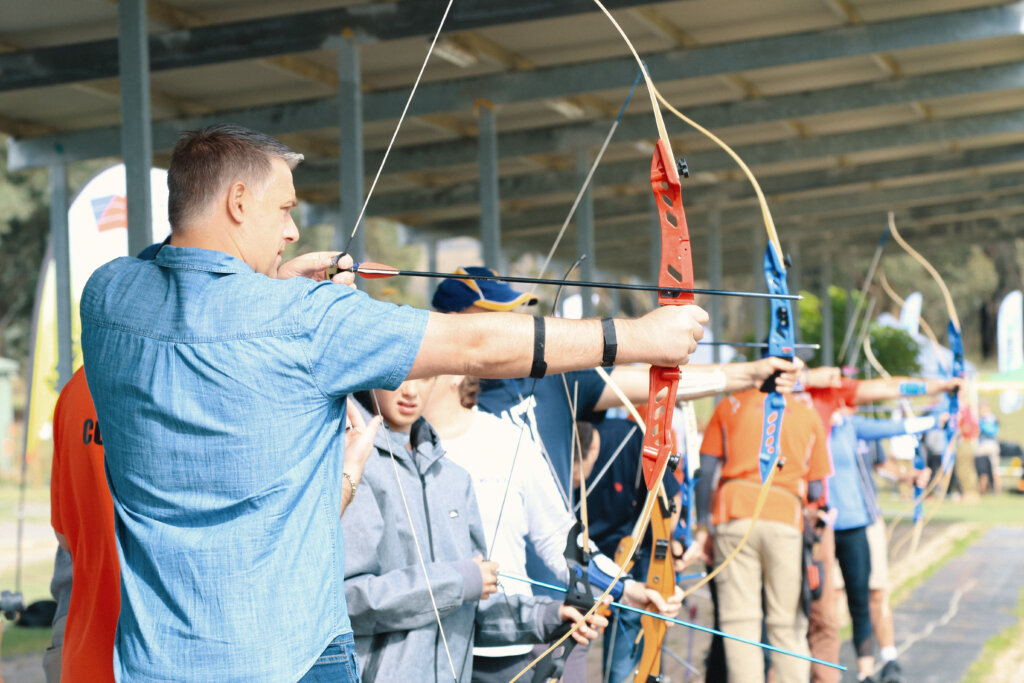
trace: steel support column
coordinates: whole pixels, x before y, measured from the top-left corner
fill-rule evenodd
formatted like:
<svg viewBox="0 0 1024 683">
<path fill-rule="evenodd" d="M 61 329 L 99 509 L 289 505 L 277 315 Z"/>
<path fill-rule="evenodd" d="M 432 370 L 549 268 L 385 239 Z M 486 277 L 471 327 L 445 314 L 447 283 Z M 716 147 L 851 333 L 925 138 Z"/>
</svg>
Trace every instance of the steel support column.
<svg viewBox="0 0 1024 683">
<path fill-rule="evenodd" d="M 71 297 L 67 170 L 65 165 L 53 165 L 49 169 L 50 209 L 50 242 L 55 271 L 57 347 L 57 389 L 62 388 L 70 379 L 73 371 L 72 334 L 72 310 Z"/>
<path fill-rule="evenodd" d="M 147 24 L 147 9 L 145 0 L 121 0 L 118 4 L 118 43 L 122 125 L 121 130 L 121 147 L 126 169 L 128 236 L 128 253 L 135 256 L 152 242 L 151 170 L 152 166 L 152 137 L 149 78 L 149 48 Z"/>
<path fill-rule="evenodd" d="M 594 231 L 594 215 L 593 198 L 589 185 L 583 193 L 575 214 L 575 219 L 577 230 L 577 246 L 578 254 L 586 257 L 581 264 L 579 278 L 586 281 L 596 281 L 596 251 Z M 590 169 L 591 161 L 588 151 L 584 148 L 579 148 L 576 155 L 576 172 L 578 185 L 582 186 L 586 179 Z M 581 288 L 583 318 L 594 317 L 593 292 L 592 288 Z"/>
<path fill-rule="evenodd" d="M 357 43 L 352 38 L 342 38 L 338 50 L 338 103 L 340 147 L 339 162 L 340 184 L 340 205 L 341 225 L 335 227 L 333 247 L 338 250 L 345 248 L 357 262 L 366 258 L 365 226 L 359 228 L 349 244 L 349 236 L 355 228 L 364 200 L 364 182 L 362 114 L 361 69 Z"/>
<path fill-rule="evenodd" d="M 429 271 L 436 272 L 438 271 L 438 265 L 439 239 L 436 237 L 431 237 L 425 240 L 424 244 L 427 254 L 427 268 Z"/>
<path fill-rule="evenodd" d="M 821 352 L 822 366 L 834 366 L 834 350 L 833 309 L 829 290 L 833 276 L 832 252 L 827 249 L 821 253 L 820 298 L 822 310 L 822 329 Z"/>
<path fill-rule="evenodd" d="M 478 152 L 480 183 L 479 199 L 480 207 L 480 236 L 482 256 L 485 265 L 502 272 L 503 267 L 501 256 L 501 232 L 498 181 L 498 151 L 496 122 L 492 106 L 488 103 L 482 103 L 477 108 L 479 122 L 478 137 Z"/>
</svg>

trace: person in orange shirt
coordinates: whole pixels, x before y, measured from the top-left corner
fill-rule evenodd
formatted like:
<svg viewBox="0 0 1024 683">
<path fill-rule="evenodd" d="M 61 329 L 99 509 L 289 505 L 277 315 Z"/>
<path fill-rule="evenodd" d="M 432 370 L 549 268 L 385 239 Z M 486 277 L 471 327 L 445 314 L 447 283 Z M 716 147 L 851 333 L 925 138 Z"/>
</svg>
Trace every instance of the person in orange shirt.
<svg viewBox="0 0 1024 683">
<path fill-rule="evenodd" d="M 824 430 L 816 412 L 803 402 L 787 395 L 779 439 L 781 469 L 776 474 L 763 508 L 746 544 L 716 578 L 720 629 L 754 641 L 761 641 L 762 621 L 766 624 L 770 644 L 807 655 L 807 619 L 801 606 L 802 592 L 803 512 L 805 504 L 821 501 L 824 495 L 823 481 L 831 472 Z M 759 465 L 765 394 L 754 388 L 727 397 L 718 405 L 706 429 L 701 449 L 701 476 L 696 490 L 697 520 L 696 542 L 702 544 L 708 537 L 708 521 L 713 525 L 714 560 L 721 563 L 739 544 L 749 528 L 762 486 Z M 729 639 L 724 644 L 729 681 L 766 681 L 763 655 L 758 648 Z M 776 683 L 806 683 L 810 675 L 809 663 L 794 657 L 779 656 L 771 658 Z M 712 503 L 711 487 L 714 481 L 719 481 Z"/>
<path fill-rule="evenodd" d="M 61 680 L 65 683 L 113 681 L 113 645 L 120 605 L 119 563 L 115 541 L 113 507 L 105 474 L 102 435 L 83 369 L 79 369 L 61 392 L 55 408 L 53 424 L 54 450 L 51 481 L 51 521 L 60 545 L 72 555 L 73 588 L 63 643 Z"/>
</svg>

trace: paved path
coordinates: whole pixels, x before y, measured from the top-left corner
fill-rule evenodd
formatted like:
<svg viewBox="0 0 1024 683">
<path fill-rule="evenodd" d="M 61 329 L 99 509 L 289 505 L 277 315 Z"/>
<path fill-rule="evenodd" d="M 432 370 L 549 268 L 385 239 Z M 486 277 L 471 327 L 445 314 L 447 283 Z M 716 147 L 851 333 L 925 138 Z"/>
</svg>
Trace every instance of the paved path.
<svg viewBox="0 0 1024 683">
<path fill-rule="evenodd" d="M 1016 622 L 1013 612 L 1024 584 L 1024 527 L 994 527 L 987 532 L 961 555 L 948 562 L 895 608 L 895 625 L 901 664 L 907 681 L 918 683 L 957 683 L 980 655 L 986 641 Z M 852 648 L 848 642 L 843 645 L 841 661 L 855 672 Z M 856 681 L 856 676 L 848 673 L 842 681 Z"/>
</svg>

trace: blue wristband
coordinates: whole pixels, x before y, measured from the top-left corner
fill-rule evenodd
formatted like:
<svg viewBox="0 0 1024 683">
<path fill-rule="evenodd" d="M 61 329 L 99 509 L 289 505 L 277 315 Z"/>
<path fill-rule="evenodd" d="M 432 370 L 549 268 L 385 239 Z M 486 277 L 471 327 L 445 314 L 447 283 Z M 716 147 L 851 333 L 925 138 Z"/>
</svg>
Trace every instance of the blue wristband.
<svg viewBox="0 0 1024 683">
<path fill-rule="evenodd" d="M 899 385 L 899 392 L 901 396 L 918 396 L 927 394 L 927 389 L 925 381 L 916 380 L 916 381 L 901 382 Z"/>
</svg>

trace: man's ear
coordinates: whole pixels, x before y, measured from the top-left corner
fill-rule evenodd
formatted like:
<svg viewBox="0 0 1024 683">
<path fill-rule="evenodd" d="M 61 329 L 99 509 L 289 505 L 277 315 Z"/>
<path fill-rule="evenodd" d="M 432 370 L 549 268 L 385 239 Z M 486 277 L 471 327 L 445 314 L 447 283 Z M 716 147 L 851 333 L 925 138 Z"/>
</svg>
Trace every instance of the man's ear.
<svg viewBox="0 0 1024 683">
<path fill-rule="evenodd" d="M 245 214 L 246 185 L 241 181 L 236 181 L 229 186 L 225 199 L 226 203 L 226 210 L 230 218 L 236 223 L 240 224 L 244 222 Z"/>
</svg>

